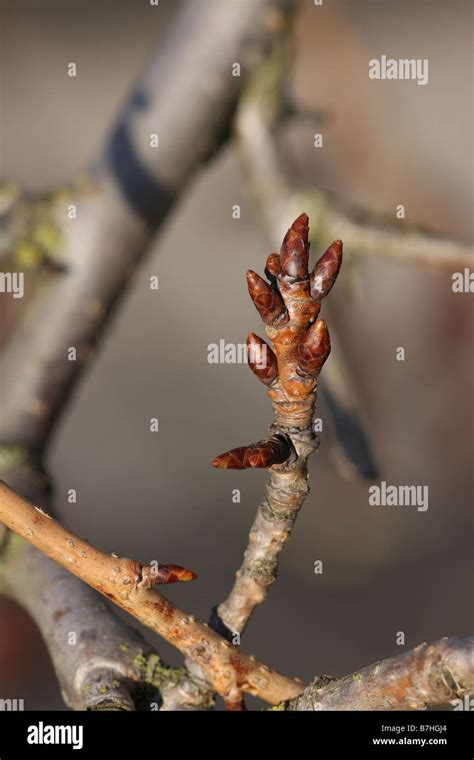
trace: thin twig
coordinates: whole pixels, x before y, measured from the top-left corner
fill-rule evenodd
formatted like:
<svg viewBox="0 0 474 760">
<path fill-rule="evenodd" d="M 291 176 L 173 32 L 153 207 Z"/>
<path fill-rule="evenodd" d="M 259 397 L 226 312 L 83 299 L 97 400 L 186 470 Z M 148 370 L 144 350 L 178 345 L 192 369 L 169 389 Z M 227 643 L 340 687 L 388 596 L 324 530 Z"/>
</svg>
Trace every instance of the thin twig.
<svg viewBox="0 0 474 760">
<path fill-rule="evenodd" d="M 0 542 L 0 591 L 24 607 L 38 626 L 47 647 L 66 704 L 75 710 L 147 709 L 147 698 L 156 701 L 155 692 L 159 691 L 160 709 L 204 710 L 213 705 L 209 692 L 198 679 L 191 679 L 185 670 L 166 667 L 157 653 L 143 638 L 141 634 L 115 615 L 109 603 L 68 571 L 58 565 L 18 536 L 8 532 L 6 539 Z M 34 503 L 49 511 L 51 498 L 44 473 L 34 468 L 34 462 L 23 457 L 21 450 L 14 450 L 8 459 L 2 458 L 2 475 L 8 474 L 8 480 Z"/>
<path fill-rule="evenodd" d="M 407 263 L 421 265 L 451 273 L 474 267 L 474 251 L 471 244 L 444 238 L 423 232 L 409 225 L 396 229 L 393 223 L 379 219 L 375 220 L 361 214 L 362 221 L 357 220 L 341 210 L 334 204 L 328 202 L 324 210 L 321 221 L 325 233 L 330 235 L 337 229 L 340 235 L 350 242 L 347 248 L 347 255 L 371 256 L 377 258 L 387 258 L 402 264 Z"/>
<path fill-rule="evenodd" d="M 298 695 L 303 689 L 302 682 L 283 676 L 232 645 L 209 628 L 196 621 L 194 617 L 183 612 L 163 596 L 142 582 L 140 572 L 133 561 L 105 554 L 67 530 L 0 481 L 0 521 L 38 549 L 132 615 L 143 624 L 158 633 L 196 663 L 202 670 L 212 688 L 231 704 L 240 701 L 241 692 L 245 691 L 273 704 Z"/>
<path fill-rule="evenodd" d="M 276 246 L 284 231 L 287 219 L 293 217 L 303 206 L 314 221 L 311 240 L 317 246 L 326 239 L 342 239 L 346 242 L 345 249 L 346 260 L 353 255 L 387 258 L 404 263 L 418 264 L 451 272 L 474 267 L 474 252 L 472 244 L 440 237 L 405 222 L 396 225 L 390 220 L 359 210 L 351 212 L 344 209 L 318 187 L 302 187 L 295 184 L 294 174 L 286 156 L 283 156 L 278 134 L 279 119 L 284 112 L 287 95 L 285 91 L 288 71 L 287 49 L 280 45 L 257 71 L 240 100 L 235 119 L 235 131 L 241 157 L 250 186 L 259 206 L 261 216 L 272 244 Z"/>
<path fill-rule="evenodd" d="M 272 349 L 256 335 L 251 334 L 248 338 L 250 368 L 269 389 L 268 394 L 273 404 L 275 415 L 271 438 L 249 447 L 241 447 L 221 455 L 212 464 L 220 468 L 269 467 L 270 478 L 264 501 L 259 507 L 255 521 L 251 529 L 245 557 L 229 596 L 217 609 L 217 625 L 222 624 L 231 632 L 242 633 L 255 606 L 264 600 L 268 587 L 275 579 L 279 555 L 290 534 L 297 515 L 309 491 L 307 459 L 317 448 L 318 440 L 312 426 L 319 373 L 330 352 L 329 334 L 324 320 L 318 320 L 321 301 L 329 292 L 336 279 L 342 259 L 342 244 L 338 240 L 324 253 L 310 274 L 308 270 L 308 216 L 303 213 L 295 221 L 285 236 L 280 255 L 273 254 L 268 258 L 265 272 L 271 284 L 266 283 L 254 272 L 247 273 L 250 296 L 266 325 L 266 332 L 272 343 Z"/>
<path fill-rule="evenodd" d="M 258 204 L 260 215 L 271 245 L 276 251 L 288 220 L 304 208 L 312 219 L 311 238 L 313 246 L 319 246 L 325 239 L 346 239 L 334 224 L 330 230 L 325 223 L 325 211 L 328 201 L 319 191 L 303 191 L 296 187 L 287 165 L 281 154 L 274 130 L 285 107 L 286 90 L 285 85 L 289 63 L 287 46 L 280 45 L 274 53 L 257 71 L 240 100 L 235 119 L 235 128 L 239 151 L 250 188 Z M 337 439 L 337 456 L 336 461 L 340 474 L 344 477 L 372 478 L 376 476 L 377 468 L 368 438 L 358 412 L 352 379 L 338 348 L 336 339 L 336 351 L 321 381 L 321 396 L 326 400 L 332 427 Z M 350 238 L 347 244 L 350 250 L 351 244 Z"/>
</svg>

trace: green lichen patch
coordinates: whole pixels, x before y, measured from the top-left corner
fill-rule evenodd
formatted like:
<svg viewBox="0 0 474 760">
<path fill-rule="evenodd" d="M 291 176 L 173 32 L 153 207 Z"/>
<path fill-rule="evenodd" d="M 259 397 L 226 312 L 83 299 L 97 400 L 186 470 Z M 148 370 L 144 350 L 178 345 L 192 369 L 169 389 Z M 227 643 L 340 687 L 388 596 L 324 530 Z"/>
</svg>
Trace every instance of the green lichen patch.
<svg viewBox="0 0 474 760">
<path fill-rule="evenodd" d="M 134 664 L 140 676 L 141 681 L 145 684 L 155 689 L 159 689 L 163 682 L 172 683 L 177 683 L 184 676 L 185 672 L 184 668 L 171 668 L 165 666 L 158 655 L 154 653 L 147 655 L 139 651 L 134 660 Z"/>
<path fill-rule="evenodd" d="M 281 702 L 276 705 L 274 705 L 270 708 L 268 709 L 271 711 L 286 711 L 286 702 Z"/>
</svg>

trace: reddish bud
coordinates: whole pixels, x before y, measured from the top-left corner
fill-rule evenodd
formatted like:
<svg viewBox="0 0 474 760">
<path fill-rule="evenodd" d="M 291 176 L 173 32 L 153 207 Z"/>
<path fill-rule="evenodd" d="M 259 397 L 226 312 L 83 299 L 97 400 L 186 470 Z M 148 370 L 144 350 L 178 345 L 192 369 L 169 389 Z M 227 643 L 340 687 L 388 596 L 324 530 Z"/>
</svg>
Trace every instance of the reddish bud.
<svg viewBox="0 0 474 760">
<path fill-rule="evenodd" d="M 311 295 L 318 303 L 327 296 L 333 285 L 337 277 L 342 261 L 342 241 L 338 240 L 332 243 L 318 261 L 315 266 L 310 276 L 310 281 Z"/>
<path fill-rule="evenodd" d="M 295 220 L 287 232 L 283 242 L 285 243 L 289 235 L 293 232 L 298 234 L 306 245 L 308 243 L 309 227 L 309 218 L 307 214 L 303 211 Z"/>
<path fill-rule="evenodd" d="M 185 582 L 193 580 L 198 577 L 195 573 L 177 565 L 167 564 L 156 564 L 148 565 L 141 567 L 141 580 L 137 585 L 143 588 L 150 588 L 155 585 L 160 584 L 170 584 L 178 582 Z"/>
<path fill-rule="evenodd" d="M 318 320 L 309 327 L 298 346 L 297 351 L 298 369 L 304 375 L 309 375 L 313 376 L 319 374 L 322 367 L 330 352 L 330 341 L 328 329 L 324 320 Z"/>
<path fill-rule="evenodd" d="M 309 254 L 308 233 L 309 229 L 308 224 L 309 220 L 307 214 L 302 213 L 294 222 L 285 235 L 281 249 L 280 255 L 282 274 L 297 280 L 305 279 L 308 275 L 308 258 Z"/>
<path fill-rule="evenodd" d="M 276 356 L 267 343 L 254 333 L 250 333 L 247 338 L 248 359 L 248 363 L 251 369 L 261 382 L 266 385 L 270 385 L 274 381 L 278 375 L 278 369 Z"/>
<path fill-rule="evenodd" d="M 286 436 L 276 435 L 268 439 L 245 447 L 239 447 L 220 455 L 213 460 L 211 464 L 216 468 L 227 469 L 267 468 L 276 464 L 280 464 L 286 461 L 290 455 L 291 451 L 290 445 Z"/>
<path fill-rule="evenodd" d="M 261 317 L 266 324 L 271 324 L 277 320 L 281 315 L 285 313 L 286 308 L 280 295 L 266 282 L 257 274 L 250 269 L 246 274 L 248 286 L 250 296 Z"/>
<path fill-rule="evenodd" d="M 281 264 L 279 255 L 277 253 L 273 253 L 267 258 L 265 270 L 265 274 L 270 281 L 271 281 L 273 285 L 276 281 L 276 279 L 281 272 Z"/>
</svg>

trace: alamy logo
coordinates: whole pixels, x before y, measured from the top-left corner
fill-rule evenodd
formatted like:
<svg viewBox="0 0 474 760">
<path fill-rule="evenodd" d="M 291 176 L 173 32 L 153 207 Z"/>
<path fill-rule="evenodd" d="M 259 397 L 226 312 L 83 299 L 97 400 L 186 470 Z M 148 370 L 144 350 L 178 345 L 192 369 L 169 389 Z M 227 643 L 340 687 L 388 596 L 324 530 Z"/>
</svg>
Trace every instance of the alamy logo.
<svg viewBox="0 0 474 760">
<path fill-rule="evenodd" d="M 452 291 L 455 293 L 465 293 L 474 292 L 474 273 L 468 268 L 464 268 L 463 272 L 454 272 L 452 275 Z"/>
<path fill-rule="evenodd" d="M 423 512 L 428 510 L 429 502 L 428 486 L 402 485 L 398 486 L 392 485 L 388 485 L 385 481 L 381 481 L 380 485 L 374 485 L 369 487 L 369 505 L 382 506 L 416 506 L 417 510 Z"/>
<path fill-rule="evenodd" d="M 245 343 L 240 344 L 226 343 L 225 339 L 220 339 L 218 344 L 214 343 L 207 345 L 207 359 L 209 364 L 224 364 L 247 363 L 249 359 L 258 369 L 265 369 L 267 366 L 267 348 L 266 343 L 256 348 L 252 345 L 248 347 Z"/>
<path fill-rule="evenodd" d="M 24 273 L 14 272 L 0 272 L 0 293 L 12 293 L 14 298 L 23 298 L 24 292 Z"/>
<path fill-rule="evenodd" d="M 27 742 L 30 744 L 59 744 L 63 745 L 65 744 L 72 745 L 74 750 L 83 748 L 83 726 L 50 725 L 40 722 L 36 725 L 31 725 L 28 727 Z"/>
<path fill-rule="evenodd" d="M 454 711 L 474 711 L 474 697 L 471 697 L 466 693 L 463 698 L 455 699 L 451 701 Z"/>
<path fill-rule="evenodd" d="M 368 73 L 369 79 L 396 80 L 415 80 L 418 85 L 426 85 L 429 80 L 429 64 L 428 59 L 397 59 L 389 58 L 385 55 L 381 55 L 380 59 L 370 59 Z"/>
</svg>

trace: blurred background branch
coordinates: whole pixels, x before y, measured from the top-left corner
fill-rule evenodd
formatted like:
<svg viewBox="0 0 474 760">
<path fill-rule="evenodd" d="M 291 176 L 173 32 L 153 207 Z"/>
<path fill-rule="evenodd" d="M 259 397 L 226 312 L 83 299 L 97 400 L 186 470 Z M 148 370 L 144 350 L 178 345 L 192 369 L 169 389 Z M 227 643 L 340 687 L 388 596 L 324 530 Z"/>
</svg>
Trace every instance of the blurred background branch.
<svg viewBox="0 0 474 760">
<path fill-rule="evenodd" d="M 6 480 L 28 496 L 28 483 L 48 489 L 42 460 L 76 379 L 93 354 L 97 340 L 120 295 L 132 288 L 132 271 L 143 250 L 189 188 L 197 168 L 214 156 L 228 139 L 243 86 L 252 82 L 240 102 L 235 126 L 247 177 L 259 199 L 258 220 L 264 218 L 270 239 L 278 241 L 287 222 L 303 208 L 318 222 L 313 241 L 325 245 L 335 237 L 345 239 L 346 267 L 352 261 L 355 282 L 360 260 L 423 263 L 427 272 L 448 273 L 452 267 L 472 266 L 472 248 L 447 238 L 437 239 L 403 224 L 404 233 L 383 222 L 379 213 L 345 211 L 350 206 L 327 190 L 319 172 L 308 190 L 282 138 L 287 129 L 306 123 L 296 107 L 290 120 L 283 83 L 290 63 L 284 46 L 286 2 L 200 3 L 191 1 L 180 7 L 175 26 L 137 84 L 105 148 L 91 170 L 48 194 L 20 193 L 10 185 L 4 189 L 0 206 L 3 261 L 27 272 L 26 308 L 6 297 L 4 327 L 11 335 L 4 352 L 3 389 L 4 414 L 1 436 L 0 469 Z M 346 350 L 351 332 L 331 327 L 335 349 L 326 368 L 326 399 L 343 473 L 371 478 L 377 468 L 362 418 L 353 370 L 354 356 Z M 221 246 L 224 235 L 219 227 L 218 243 L 212 244 L 207 231 L 217 228 L 215 215 L 201 212 L 188 247 L 196 256 L 189 256 L 187 278 L 194 278 L 189 309 L 199 308 L 200 271 L 207 266 L 204 291 L 222 289 L 222 270 L 232 280 L 231 257 L 208 264 L 207 251 Z M 356 60 L 353 28 L 338 16 L 338 8 L 316 18 L 322 35 L 316 48 L 324 50 L 325 31 L 337 30 L 352 61 Z M 22 598 L 48 640 L 54 604 L 42 607 L 39 595 L 26 596 L 20 586 L 11 596 Z M 169 704 L 206 703 L 206 690 L 187 693 L 191 681 L 184 675 Z M 390 435 L 379 434 L 377 453 L 382 459 L 389 446 L 400 451 L 393 425 L 388 426 Z M 36 557 L 34 566 L 38 581 L 52 579 L 49 559 Z M 81 583 L 56 567 L 71 596 L 85 593 Z M 438 409 L 437 384 L 422 386 L 425 406 Z M 373 293 L 373 307 L 384 328 L 380 299 L 386 299 L 379 278 Z M 459 343 L 463 328 L 462 308 L 451 309 L 451 323 Z M 349 542 L 341 534 L 336 511 L 337 545 L 350 562 Z M 187 230 L 178 230 L 172 256 L 180 259 Z M 390 542 L 370 542 L 385 555 L 396 543 L 389 523 Z M 441 300 L 435 297 L 436 310 L 429 313 L 431 332 L 440 334 L 436 316 Z M 73 670 L 55 663 L 64 690 Z M 133 690 L 121 683 L 117 699 L 125 707 Z M 439 438 L 422 429 L 425 453 Z M 365 391 L 375 408 L 380 401 L 368 380 Z M 160 151 L 149 148 L 149 136 L 159 131 Z M 242 77 L 230 77 L 232 62 L 242 62 Z M 165 339 L 157 353 L 162 374 L 167 372 L 161 361 L 168 347 Z M 70 346 L 77 347 L 78 362 L 66 361 Z M 436 372 L 440 387 L 447 384 L 439 374 L 439 351 L 436 347 Z M 121 666 L 108 651 L 112 664 L 106 680 Z M 77 219 L 66 219 L 69 205 L 76 205 Z M 319 636 L 324 638 L 324 618 L 318 612 Z M 82 698 L 72 688 L 71 704 L 80 704 Z M 344 112 L 355 113 L 346 92 Z M 191 337 L 194 345 L 200 330 L 194 323 Z M 323 537 L 326 552 L 332 536 L 328 530 Z M 84 604 L 94 611 L 93 599 L 85 595 Z M 334 625 L 340 628 L 330 592 Z M 391 399 L 390 389 L 380 381 L 384 396 Z M 461 477 L 449 483 L 450 505 L 453 483 L 464 482 Z M 335 484 L 331 485 L 331 501 L 336 504 Z M 444 420 L 443 450 L 449 427 Z M 233 243 L 237 252 L 241 245 L 240 234 Z M 127 671 L 132 681 L 137 674 L 133 667 Z M 425 471 L 417 455 L 416 470 Z M 33 550 L 25 546 L 25 563 Z M 126 629 L 120 628 L 120 636 L 132 636 Z M 209 269 L 219 269 L 217 282 Z M 338 662 L 343 648 L 336 642 Z M 344 612 L 344 631 L 350 625 Z M 176 291 L 170 308 L 176 309 Z M 451 374 L 457 374 L 451 357 Z M 223 308 L 228 308 L 228 288 Z M 308 153 L 301 149 L 301 163 Z M 140 329 L 150 338 L 142 321 Z M 140 479 L 145 467 L 140 460 Z M 413 530 L 409 538 L 416 547 Z M 387 319 L 395 322 L 388 308 Z"/>
<path fill-rule="evenodd" d="M 94 168 L 72 185 L 39 197 L 23 196 L 11 184 L 4 187 L 0 204 L 3 262 L 6 267 L 31 269 L 27 285 L 34 285 L 34 298 L 28 293 L 28 306 L 9 327 L 15 327 L 4 356 L 2 433 L 2 476 L 28 496 L 33 482 L 47 478 L 36 452 L 43 456 L 54 426 L 117 301 L 130 282 L 131 269 L 197 169 L 217 152 L 228 134 L 231 114 L 245 80 L 285 30 L 285 16 L 294 4 L 285 0 L 259 0 L 239 6 L 232 4 L 200 7 L 191 0 L 185 3 L 166 42 L 161 45 L 134 90 Z M 63 593 L 56 599 L 49 584 L 50 562 L 26 546 L 3 566 L 4 583 L 11 595 L 31 612 L 51 649 L 57 647 L 59 634 L 53 624 Z M 95 619 L 95 634 L 99 636 L 108 625 L 120 630 L 121 624 L 106 610 L 96 617 L 97 608 L 103 609 L 91 591 L 84 591 L 81 583 L 54 567 L 54 572 L 77 605 L 70 605 L 68 622 L 81 630 L 85 608 L 90 607 L 88 618 Z M 76 656 L 62 646 L 52 658 L 69 705 L 86 704 L 82 684 L 76 681 Z M 36 583 L 48 590 L 49 604 L 44 605 L 36 593 L 26 594 L 22 579 L 30 557 L 35 566 Z M 150 138 L 158 123 L 163 135 L 174 136 L 164 155 L 151 147 Z M 189 678 L 180 691 L 173 691 L 174 706 L 190 703 L 196 685 Z M 126 694 L 109 699 L 118 708 L 131 703 Z M 232 77 L 232 62 L 241 61 L 242 76 Z M 72 224 L 67 212 L 72 203 L 78 216 Z M 77 361 L 67 361 L 70 346 L 77 350 Z M 38 269 L 45 268 L 45 280 L 38 282 Z M 123 625 L 122 638 L 128 640 L 129 630 Z M 114 677 L 114 665 L 104 675 Z M 114 652 L 117 663 L 125 658 Z M 84 668 L 80 677 L 88 682 Z M 209 38 L 218 42 L 209 47 Z M 17 580 L 9 585 L 10 575 Z M 49 491 L 49 483 L 41 483 Z"/>
</svg>

